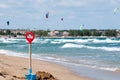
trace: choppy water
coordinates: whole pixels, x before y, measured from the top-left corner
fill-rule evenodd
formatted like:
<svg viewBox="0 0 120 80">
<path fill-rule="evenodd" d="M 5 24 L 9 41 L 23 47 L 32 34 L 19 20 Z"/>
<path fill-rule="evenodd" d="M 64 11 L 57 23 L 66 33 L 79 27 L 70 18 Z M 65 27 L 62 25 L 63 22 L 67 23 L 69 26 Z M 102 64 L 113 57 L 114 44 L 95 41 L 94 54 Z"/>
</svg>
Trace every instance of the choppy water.
<svg viewBox="0 0 120 80">
<path fill-rule="evenodd" d="M 33 57 L 39 59 L 51 61 L 56 62 L 61 62 L 68 63 L 74 65 L 80 65 L 95 68 L 107 70 L 114 71 L 118 69 L 120 69 L 120 38 L 75 38 L 61 39 L 53 38 L 55 39 L 38 38 L 40 39 L 35 39 L 32 45 L 33 46 L 32 49 Z M 26 40 L 24 39 L 6 39 L 0 38 L 0 53 L 3 53 L 9 55 L 18 56 L 27 57 L 28 55 L 28 45 Z"/>
</svg>

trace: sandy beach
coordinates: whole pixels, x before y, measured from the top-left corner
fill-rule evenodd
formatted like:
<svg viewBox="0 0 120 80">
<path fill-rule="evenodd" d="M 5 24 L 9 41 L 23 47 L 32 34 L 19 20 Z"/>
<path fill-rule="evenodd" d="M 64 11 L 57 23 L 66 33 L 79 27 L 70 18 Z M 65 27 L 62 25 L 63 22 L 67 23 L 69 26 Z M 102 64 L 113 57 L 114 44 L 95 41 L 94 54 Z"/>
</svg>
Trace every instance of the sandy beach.
<svg viewBox="0 0 120 80">
<path fill-rule="evenodd" d="M 7 56 L 3 54 L 1 54 L 0 57 L 0 80 L 25 80 L 23 79 L 17 79 L 14 77 L 19 77 L 21 78 L 26 76 L 24 75 L 28 73 L 28 65 L 29 67 L 28 59 L 19 57 Z M 52 63 L 44 61 L 37 60 L 33 60 L 33 73 L 36 73 L 38 71 L 43 71 L 51 73 L 53 76 L 59 80 L 91 80 L 88 78 L 79 76 L 75 74 L 67 68 L 63 66 L 61 66 L 57 64 Z M 3 74 L 5 75 L 2 75 Z"/>
</svg>

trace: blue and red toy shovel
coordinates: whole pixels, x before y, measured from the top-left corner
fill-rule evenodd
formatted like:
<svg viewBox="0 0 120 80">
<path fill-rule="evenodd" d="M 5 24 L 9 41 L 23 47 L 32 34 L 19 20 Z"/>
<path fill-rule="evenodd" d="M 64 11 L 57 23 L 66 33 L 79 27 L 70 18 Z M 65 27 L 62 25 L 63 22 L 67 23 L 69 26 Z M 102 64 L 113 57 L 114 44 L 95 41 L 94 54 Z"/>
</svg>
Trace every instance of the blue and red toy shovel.
<svg viewBox="0 0 120 80">
<path fill-rule="evenodd" d="M 32 74 L 32 50 L 31 52 L 32 49 L 31 44 L 35 37 L 34 33 L 32 32 L 26 32 L 26 40 L 28 41 L 29 45 L 29 67 L 28 74 L 26 76 L 25 74 L 26 80 L 36 80 L 36 75 L 34 74 Z"/>
</svg>

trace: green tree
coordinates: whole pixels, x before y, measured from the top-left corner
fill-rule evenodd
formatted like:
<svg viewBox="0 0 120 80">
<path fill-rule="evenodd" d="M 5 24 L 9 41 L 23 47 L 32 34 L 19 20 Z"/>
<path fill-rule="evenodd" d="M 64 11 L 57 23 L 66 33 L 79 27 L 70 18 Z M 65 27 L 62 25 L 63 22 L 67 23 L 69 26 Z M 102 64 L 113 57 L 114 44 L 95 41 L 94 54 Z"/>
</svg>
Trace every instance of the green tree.
<svg viewBox="0 0 120 80">
<path fill-rule="evenodd" d="M 35 34 L 37 34 L 39 36 L 47 36 L 48 35 L 48 31 L 40 30 L 36 31 L 35 30 Z"/>
<path fill-rule="evenodd" d="M 91 34 L 90 30 L 83 30 L 83 36 L 91 36 Z"/>
<path fill-rule="evenodd" d="M 11 34 L 11 30 L 7 29 L 9 30 L 6 30 L 6 35 L 10 35 Z"/>
<path fill-rule="evenodd" d="M 17 35 L 24 35 L 22 33 L 18 32 L 17 31 Z"/>
<path fill-rule="evenodd" d="M 116 30 L 106 30 L 105 32 L 105 36 L 112 37 L 116 37 L 117 35 L 117 34 Z"/>
<path fill-rule="evenodd" d="M 93 31 L 92 32 L 92 36 L 101 36 L 102 34 L 102 33 L 96 30 L 95 30 Z"/>
<path fill-rule="evenodd" d="M 79 34 L 78 30 L 69 30 L 69 36 L 78 36 Z"/>
</svg>

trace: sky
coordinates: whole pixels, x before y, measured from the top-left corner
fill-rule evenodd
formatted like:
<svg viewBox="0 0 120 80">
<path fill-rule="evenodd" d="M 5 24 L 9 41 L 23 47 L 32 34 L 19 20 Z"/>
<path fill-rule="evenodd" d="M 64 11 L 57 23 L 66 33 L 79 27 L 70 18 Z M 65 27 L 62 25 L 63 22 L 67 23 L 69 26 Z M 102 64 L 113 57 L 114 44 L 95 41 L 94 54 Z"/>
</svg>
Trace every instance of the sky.
<svg viewBox="0 0 120 80">
<path fill-rule="evenodd" d="M 48 30 L 46 29 L 55 30 L 53 29 L 59 30 L 80 29 L 81 24 L 82 25 L 84 25 L 83 28 L 84 29 L 120 29 L 120 9 L 116 11 L 116 14 L 114 14 L 114 9 L 116 8 L 120 8 L 120 0 L 0 0 L 0 29 L 39 29 Z M 49 16 L 47 19 L 45 16 L 49 11 Z M 5 23 L 9 20 L 10 24 L 9 26 Z M 60 19 L 63 18 L 63 21 Z"/>
</svg>

